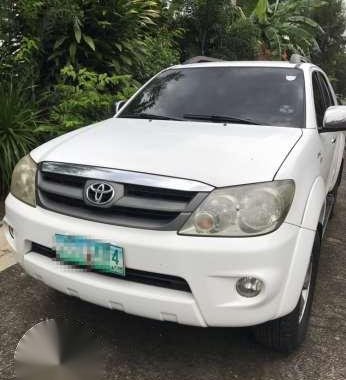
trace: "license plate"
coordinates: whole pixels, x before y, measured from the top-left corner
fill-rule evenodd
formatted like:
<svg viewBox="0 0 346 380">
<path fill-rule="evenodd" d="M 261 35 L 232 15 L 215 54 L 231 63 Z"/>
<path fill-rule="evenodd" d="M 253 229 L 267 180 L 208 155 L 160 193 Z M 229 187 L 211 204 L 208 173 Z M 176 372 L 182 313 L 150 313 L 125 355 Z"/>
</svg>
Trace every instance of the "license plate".
<svg viewBox="0 0 346 380">
<path fill-rule="evenodd" d="M 124 253 L 123 248 L 100 240 L 86 238 L 82 236 L 76 236 L 56 234 L 54 238 L 55 242 L 57 259 L 69 264 L 89 267 L 90 268 L 97 271 L 125 276 Z"/>
</svg>

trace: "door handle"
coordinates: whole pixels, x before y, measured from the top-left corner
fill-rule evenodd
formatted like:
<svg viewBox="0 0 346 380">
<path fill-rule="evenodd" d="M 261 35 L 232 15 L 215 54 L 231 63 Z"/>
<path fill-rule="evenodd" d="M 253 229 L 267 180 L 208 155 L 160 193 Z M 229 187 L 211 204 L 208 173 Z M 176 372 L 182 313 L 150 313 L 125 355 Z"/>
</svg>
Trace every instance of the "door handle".
<svg viewBox="0 0 346 380">
<path fill-rule="evenodd" d="M 335 144 L 337 140 L 336 137 L 334 137 L 331 139 L 331 143 L 334 144 Z"/>
</svg>

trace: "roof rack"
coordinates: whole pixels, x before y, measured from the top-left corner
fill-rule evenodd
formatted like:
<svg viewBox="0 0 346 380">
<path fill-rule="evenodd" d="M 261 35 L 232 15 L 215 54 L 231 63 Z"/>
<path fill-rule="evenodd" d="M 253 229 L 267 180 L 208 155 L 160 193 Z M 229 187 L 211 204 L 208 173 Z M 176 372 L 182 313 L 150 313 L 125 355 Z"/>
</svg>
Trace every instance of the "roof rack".
<svg viewBox="0 0 346 380">
<path fill-rule="evenodd" d="M 307 58 L 298 54 L 292 54 L 290 58 L 290 63 L 296 64 L 303 63 L 310 63 L 310 60 Z"/>
<path fill-rule="evenodd" d="M 196 56 L 189 59 L 182 63 L 185 64 L 203 63 L 214 62 L 219 62 L 223 61 L 223 60 L 211 57 L 203 56 Z"/>
</svg>

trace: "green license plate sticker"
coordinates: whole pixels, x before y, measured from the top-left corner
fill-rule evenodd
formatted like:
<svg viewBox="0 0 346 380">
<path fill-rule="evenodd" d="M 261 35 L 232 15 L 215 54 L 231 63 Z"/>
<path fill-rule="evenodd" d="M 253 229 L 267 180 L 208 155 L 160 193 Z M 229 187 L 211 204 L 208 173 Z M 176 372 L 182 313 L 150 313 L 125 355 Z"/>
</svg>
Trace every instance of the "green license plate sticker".
<svg viewBox="0 0 346 380">
<path fill-rule="evenodd" d="M 58 259 L 69 264 L 82 266 L 86 266 L 98 271 L 125 276 L 124 253 L 123 248 L 117 246 L 109 243 L 94 239 L 89 239 L 82 236 L 76 236 L 56 234 L 54 239 L 56 248 L 56 254 Z"/>
</svg>

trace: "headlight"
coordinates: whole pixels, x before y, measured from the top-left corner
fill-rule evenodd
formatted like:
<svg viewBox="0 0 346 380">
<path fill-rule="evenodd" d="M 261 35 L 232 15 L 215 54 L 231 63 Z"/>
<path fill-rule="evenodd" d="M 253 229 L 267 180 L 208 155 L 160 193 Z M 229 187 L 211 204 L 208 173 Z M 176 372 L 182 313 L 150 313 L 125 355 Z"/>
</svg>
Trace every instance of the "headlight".
<svg viewBox="0 0 346 380">
<path fill-rule="evenodd" d="M 232 187 L 214 190 L 211 193 L 191 216 L 180 231 L 180 234 L 188 235 L 215 236 L 239 236 L 253 236 L 265 234 L 273 231 L 279 227 L 285 219 L 291 205 L 294 196 L 295 186 L 293 180 L 283 180 L 270 182 Z"/>
<path fill-rule="evenodd" d="M 24 202 L 32 206 L 36 207 L 35 188 L 35 182 L 37 167 L 36 163 L 33 161 L 29 155 L 27 155 L 18 162 L 13 171 L 10 191 L 15 197 Z"/>
</svg>

